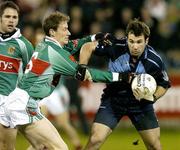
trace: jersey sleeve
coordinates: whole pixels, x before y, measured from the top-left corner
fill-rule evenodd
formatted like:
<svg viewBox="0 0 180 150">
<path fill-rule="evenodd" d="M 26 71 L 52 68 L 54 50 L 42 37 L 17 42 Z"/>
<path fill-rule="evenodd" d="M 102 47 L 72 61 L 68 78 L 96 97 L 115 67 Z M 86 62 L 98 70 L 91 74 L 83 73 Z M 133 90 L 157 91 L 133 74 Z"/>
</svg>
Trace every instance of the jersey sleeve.
<svg viewBox="0 0 180 150">
<path fill-rule="evenodd" d="M 149 69 L 151 70 L 150 73 L 154 77 L 156 81 L 158 86 L 161 86 L 165 88 L 169 88 L 170 86 L 170 82 L 166 69 L 166 67 L 161 57 L 156 52 L 151 50 L 148 54 L 149 54 L 148 59 L 150 63 L 151 61 L 152 65 L 150 66 L 153 66 Z M 153 55 L 150 55 L 151 54 Z"/>
<path fill-rule="evenodd" d="M 64 49 L 67 50 L 73 55 L 78 52 L 79 52 L 81 48 L 84 43 L 91 42 L 91 36 L 88 36 L 80 39 L 70 40 L 66 46 L 65 45 Z"/>
<path fill-rule="evenodd" d="M 169 78 L 165 67 L 164 63 L 161 62 L 159 65 L 160 65 L 160 68 L 157 69 L 156 75 L 156 79 L 157 85 L 161 86 L 165 88 L 169 88 L 171 86 Z"/>
<path fill-rule="evenodd" d="M 93 82 L 100 82 L 107 83 L 114 82 L 118 81 L 118 78 L 119 74 L 118 73 L 114 73 L 107 71 L 101 71 L 103 70 L 89 68 L 89 71 L 91 75 Z"/>
<path fill-rule="evenodd" d="M 55 51 L 53 48 L 49 47 L 48 50 L 49 56 L 49 60 L 52 65 L 53 68 L 56 73 L 59 73 L 66 76 L 74 76 L 74 75 L 76 71 L 77 64 L 70 59 L 70 54 L 66 51 L 62 49 L 60 49 L 60 52 Z"/>
<path fill-rule="evenodd" d="M 52 65 L 53 63 L 53 67 L 54 71 L 66 76 L 69 76 L 74 77 L 77 69 L 77 66 L 78 64 L 74 62 L 69 58 L 70 54 L 69 55 L 67 51 L 61 50 L 61 53 L 56 52 L 49 48 L 49 53 L 52 53 L 49 55 L 49 59 L 51 63 Z M 89 69 L 89 71 L 92 77 L 93 82 L 103 82 L 107 83 L 115 81 L 114 74 L 111 72 L 107 71 L 103 71 L 96 69 Z"/>
<path fill-rule="evenodd" d="M 95 52 L 94 53 L 99 56 L 106 56 L 110 58 L 115 58 L 117 56 L 121 55 L 126 50 L 127 46 L 127 38 L 123 38 L 121 39 L 117 39 L 112 41 L 112 45 L 104 45 L 103 42 L 99 43 L 95 49 Z"/>
</svg>

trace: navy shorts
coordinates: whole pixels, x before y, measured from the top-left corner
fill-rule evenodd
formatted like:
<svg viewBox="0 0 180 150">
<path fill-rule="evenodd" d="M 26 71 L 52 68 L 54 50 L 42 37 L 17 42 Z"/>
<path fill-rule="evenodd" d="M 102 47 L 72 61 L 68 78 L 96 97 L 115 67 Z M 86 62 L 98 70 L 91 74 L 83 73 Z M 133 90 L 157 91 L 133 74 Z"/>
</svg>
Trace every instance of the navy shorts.
<svg viewBox="0 0 180 150">
<path fill-rule="evenodd" d="M 122 98 L 112 97 L 108 97 L 110 98 L 103 98 L 100 106 L 95 118 L 95 122 L 103 124 L 111 128 L 112 129 L 114 129 L 119 122 L 123 116 L 128 116 L 131 121 L 135 127 L 138 131 L 156 128 L 159 127 L 158 121 L 156 115 L 152 106 L 152 104 L 147 104 L 141 103 L 138 101 L 134 99 Z"/>
</svg>

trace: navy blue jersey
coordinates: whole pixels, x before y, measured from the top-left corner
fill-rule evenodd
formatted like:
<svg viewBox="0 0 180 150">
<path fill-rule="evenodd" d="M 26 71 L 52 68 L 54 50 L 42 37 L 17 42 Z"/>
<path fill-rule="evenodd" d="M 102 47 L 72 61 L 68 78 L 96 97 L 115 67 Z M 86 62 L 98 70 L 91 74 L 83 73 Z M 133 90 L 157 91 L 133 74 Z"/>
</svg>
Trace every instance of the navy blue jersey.
<svg viewBox="0 0 180 150">
<path fill-rule="evenodd" d="M 98 45 L 96 48 L 95 53 L 96 55 L 107 56 L 109 59 L 108 69 L 112 72 L 117 72 L 121 73 L 123 72 L 139 74 L 143 73 L 147 73 L 153 76 L 155 79 L 158 85 L 163 87 L 166 88 L 170 87 L 170 84 L 168 76 L 166 71 L 165 66 L 160 56 L 159 55 L 151 46 L 147 45 L 142 55 L 137 59 L 135 63 L 133 63 L 133 59 L 134 59 L 130 54 L 127 43 L 127 38 L 123 38 L 118 40 L 111 46 L 104 47 L 103 45 Z M 128 96 L 133 96 L 130 84 L 123 82 L 117 82 L 109 84 L 108 84 L 106 89 L 104 90 L 105 94 L 128 94 Z"/>
</svg>

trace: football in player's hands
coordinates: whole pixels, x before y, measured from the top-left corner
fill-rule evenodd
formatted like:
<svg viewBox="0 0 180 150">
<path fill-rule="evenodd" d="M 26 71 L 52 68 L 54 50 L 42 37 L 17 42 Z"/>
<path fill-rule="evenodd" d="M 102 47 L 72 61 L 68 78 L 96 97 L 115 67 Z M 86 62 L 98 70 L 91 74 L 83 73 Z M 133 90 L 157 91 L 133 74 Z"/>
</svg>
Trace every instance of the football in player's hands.
<svg viewBox="0 0 180 150">
<path fill-rule="evenodd" d="M 132 90 L 134 95 L 137 100 L 146 99 L 144 100 L 154 101 L 153 94 L 155 93 L 157 86 L 157 84 L 154 78 L 155 77 L 153 77 L 149 74 L 140 74 L 136 76 L 133 80 L 131 86 Z"/>
<path fill-rule="evenodd" d="M 134 88 L 133 91 L 133 95 L 134 95 L 136 99 L 140 101 L 142 98 L 143 100 L 144 94 L 144 93 L 141 89 L 137 87 L 138 88 Z"/>
</svg>

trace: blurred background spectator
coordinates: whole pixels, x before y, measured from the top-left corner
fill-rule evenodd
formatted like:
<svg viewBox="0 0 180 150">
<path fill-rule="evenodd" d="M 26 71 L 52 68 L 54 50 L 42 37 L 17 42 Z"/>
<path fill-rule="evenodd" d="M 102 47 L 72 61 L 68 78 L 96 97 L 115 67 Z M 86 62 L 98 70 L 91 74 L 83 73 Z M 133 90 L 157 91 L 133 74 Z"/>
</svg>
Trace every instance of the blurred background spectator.
<svg viewBox="0 0 180 150">
<path fill-rule="evenodd" d="M 21 10 L 21 21 L 18 26 L 22 29 L 24 36 L 28 38 L 33 44 L 36 36 L 33 34 L 40 34 L 36 30 L 41 27 L 41 23 L 44 17 L 51 12 L 58 10 L 62 12 L 67 13 L 71 18 L 69 25 L 70 30 L 72 34 L 71 39 L 78 38 L 86 35 L 95 33 L 100 32 L 110 32 L 119 38 L 125 36 L 125 30 L 126 26 L 131 19 L 135 17 L 140 19 L 148 24 L 151 30 L 151 34 L 150 43 L 156 50 L 160 51 L 168 66 L 168 70 L 179 69 L 180 60 L 173 57 L 175 52 L 176 55 L 180 55 L 180 1 L 178 0 L 117 0 L 119 1 L 111 0 L 22 0 L 13 0 L 20 6 Z"/>
</svg>

